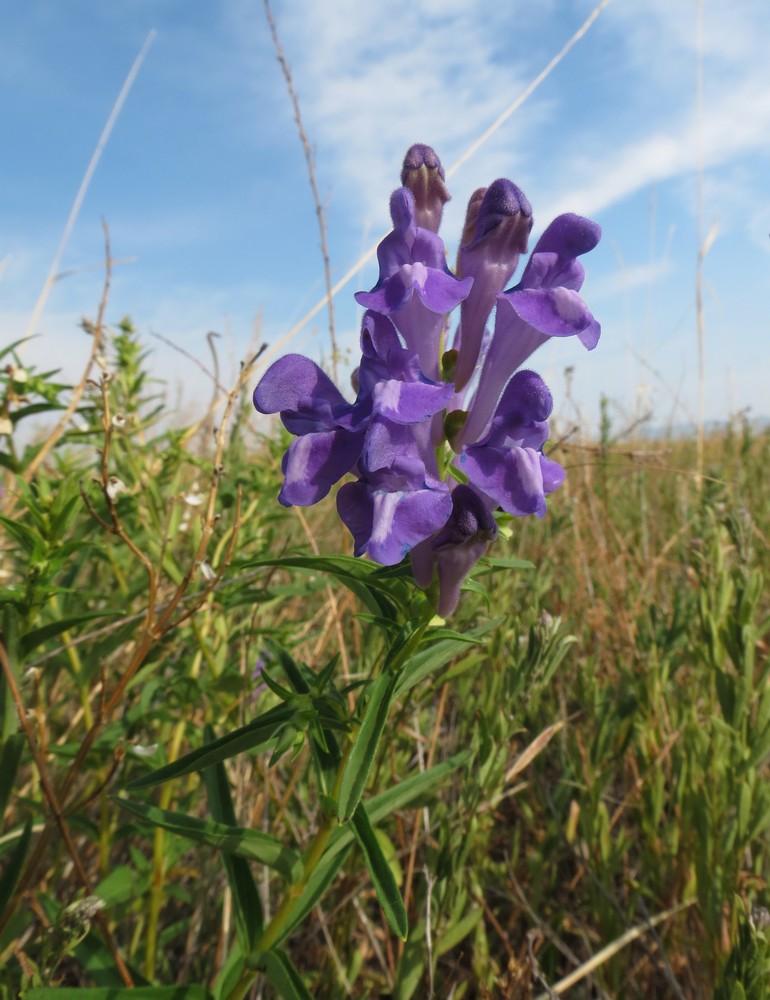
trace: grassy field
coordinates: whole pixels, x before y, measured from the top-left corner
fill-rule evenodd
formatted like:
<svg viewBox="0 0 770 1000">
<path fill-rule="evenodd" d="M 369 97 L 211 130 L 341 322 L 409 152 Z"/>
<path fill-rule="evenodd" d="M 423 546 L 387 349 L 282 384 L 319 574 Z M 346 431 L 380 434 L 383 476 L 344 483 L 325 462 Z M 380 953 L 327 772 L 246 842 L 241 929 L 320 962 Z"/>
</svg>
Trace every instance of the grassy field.
<svg viewBox="0 0 770 1000">
<path fill-rule="evenodd" d="M 352 548 L 329 500 L 312 509 L 284 509 L 275 502 L 286 439 L 254 433 L 248 394 L 254 383 L 247 366 L 229 399 L 190 428 L 173 425 L 130 323 L 109 334 L 78 405 L 79 430 L 68 424 L 36 444 L 16 445 L 27 418 L 47 411 L 52 426 L 69 394 L 44 375 L 20 372 L 5 354 L 4 405 L 15 434 L 3 437 L 2 674 L 0 685 L 0 997 L 42 1000 L 67 987 L 94 987 L 84 1000 L 115 997 L 127 983 L 187 988 L 136 992 L 145 997 L 549 997 L 761 997 L 770 995 L 768 864 L 770 723 L 768 555 L 770 532 L 770 437 L 741 422 L 706 440 L 704 477 L 697 480 L 694 440 L 653 441 L 568 439 L 550 450 L 567 468 L 567 483 L 550 498 L 546 519 L 518 519 L 478 568 L 448 631 L 434 625 L 404 652 L 387 609 L 413 618 L 425 601 L 403 575 L 331 558 Z M 359 771 L 373 833 L 330 818 L 326 772 L 379 694 L 376 678 L 397 661 L 400 672 L 384 734 Z M 229 750 L 179 774 L 172 762 L 266 715 L 280 721 Z M 306 899 L 311 858 L 329 859 L 321 887 L 300 918 L 281 921 L 287 884 Z M 281 949 L 243 960 L 257 934 L 280 925 Z M 148 775 L 166 764 L 177 779 L 149 786 Z M 402 910 L 409 920 L 406 942 L 396 930 Z"/>
</svg>

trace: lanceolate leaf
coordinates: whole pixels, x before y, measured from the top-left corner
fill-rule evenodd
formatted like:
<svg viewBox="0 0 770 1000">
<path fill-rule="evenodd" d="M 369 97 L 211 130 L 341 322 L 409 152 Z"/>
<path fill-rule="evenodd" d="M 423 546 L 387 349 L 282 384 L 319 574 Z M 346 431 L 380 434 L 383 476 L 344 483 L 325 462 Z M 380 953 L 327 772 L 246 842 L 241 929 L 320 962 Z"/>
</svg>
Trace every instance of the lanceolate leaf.
<svg viewBox="0 0 770 1000">
<path fill-rule="evenodd" d="M 470 759 L 471 751 L 464 751 L 425 771 L 406 779 L 394 787 L 370 799 L 365 806 L 371 824 L 377 824 L 395 811 L 408 806 L 418 799 L 427 799 L 436 792 L 442 781 Z M 343 863 L 346 854 L 354 842 L 354 833 L 350 825 L 338 829 L 332 837 L 325 853 L 314 871 L 297 903 L 295 910 L 280 940 L 284 940 L 293 929 L 299 925 L 321 897 Z"/>
<path fill-rule="evenodd" d="M 32 831 L 32 821 L 28 820 L 18 841 L 7 861 L 0 877 L 0 914 L 2 914 L 12 896 L 18 880 L 30 842 Z"/>
<path fill-rule="evenodd" d="M 288 954 L 279 949 L 275 949 L 264 954 L 261 959 L 264 963 L 267 978 L 283 1000 L 313 1000 L 312 994 L 308 990 Z"/>
<path fill-rule="evenodd" d="M 252 722 L 229 733 L 169 764 L 131 782 L 127 787 L 130 790 L 151 786 L 204 768 L 265 744 L 292 718 L 295 710 L 285 705 L 279 705 L 262 715 Z"/>
<path fill-rule="evenodd" d="M 126 798 L 115 798 L 116 801 L 124 808 L 135 815 L 169 831 L 200 843 L 204 843 L 231 855 L 257 861 L 275 870 L 289 882 L 294 881 L 302 871 L 302 865 L 298 854 L 275 838 L 261 832 L 233 826 L 212 820 L 204 820 Z"/>
<path fill-rule="evenodd" d="M 402 940 L 406 940 L 408 929 L 407 914 L 394 874 L 384 855 L 380 844 L 371 825 L 363 803 L 359 803 L 352 818 L 352 823 L 357 841 L 362 850 L 380 904 L 391 928 Z"/>
<path fill-rule="evenodd" d="M 197 985 L 185 986 L 137 986 L 132 988 L 108 987 L 39 987 L 26 990 L 24 994 L 25 1000 L 211 1000 L 211 995 L 205 987 Z"/>
<path fill-rule="evenodd" d="M 251 948 L 261 932 L 263 925 L 263 913 L 259 894 L 248 863 L 243 857 L 225 854 L 223 859 L 234 903 L 236 922 L 242 950 L 246 952 Z M 236 819 L 224 765 L 220 762 L 204 770 L 203 777 L 207 793 L 209 807 L 214 821 L 235 829 Z M 205 735 L 210 742 L 213 738 L 213 730 L 207 725 Z M 277 858 L 282 858 L 282 851 Z"/>
<path fill-rule="evenodd" d="M 372 687 L 362 723 L 349 754 L 342 777 L 338 799 L 338 818 L 344 822 L 351 818 L 362 796 L 383 730 L 387 722 L 388 714 L 395 690 L 398 675 L 394 672 L 386 671 L 377 678 Z"/>
<path fill-rule="evenodd" d="M 469 644 L 480 641 L 486 634 L 492 631 L 505 619 L 503 615 L 478 628 L 461 635 L 448 633 L 447 637 L 426 645 L 409 658 L 400 674 L 395 693 L 398 697 L 432 674 L 438 671 L 456 656 L 466 653 Z"/>
<path fill-rule="evenodd" d="M 244 566 L 269 566 L 278 565 L 283 569 L 294 568 L 327 574 L 336 578 L 364 602 L 373 613 L 382 615 L 390 620 L 397 617 L 394 599 L 399 597 L 392 582 L 381 578 L 378 572 L 379 567 L 349 556 L 285 556 L 280 559 L 248 561 Z"/>
</svg>

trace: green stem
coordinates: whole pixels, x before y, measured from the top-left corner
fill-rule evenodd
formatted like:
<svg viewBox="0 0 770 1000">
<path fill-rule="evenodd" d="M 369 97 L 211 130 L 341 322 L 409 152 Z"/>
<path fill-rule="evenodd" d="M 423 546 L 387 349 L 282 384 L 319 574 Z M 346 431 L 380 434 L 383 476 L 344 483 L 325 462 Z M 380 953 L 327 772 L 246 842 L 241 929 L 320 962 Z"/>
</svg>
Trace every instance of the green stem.
<svg viewBox="0 0 770 1000">
<path fill-rule="evenodd" d="M 289 924 L 297 902 L 301 898 L 314 871 L 321 860 L 337 824 L 333 817 L 326 817 L 307 848 L 301 878 L 290 886 L 282 902 L 255 945 L 252 957 L 257 958 L 275 946 L 282 938 Z M 401 650 L 387 668 L 396 672 L 400 671 L 406 661 L 418 646 L 435 612 L 426 605 L 425 620 L 417 626 Z M 243 1000 L 260 974 L 260 970 L 247 967 L 242 970 L 238 980 L 225 1000 Z M 334 800 L 338 797 L 346 765 L 355 740 L 351 736 L 348 740 L 337 770 L 331 796 Z"/>
</svg>

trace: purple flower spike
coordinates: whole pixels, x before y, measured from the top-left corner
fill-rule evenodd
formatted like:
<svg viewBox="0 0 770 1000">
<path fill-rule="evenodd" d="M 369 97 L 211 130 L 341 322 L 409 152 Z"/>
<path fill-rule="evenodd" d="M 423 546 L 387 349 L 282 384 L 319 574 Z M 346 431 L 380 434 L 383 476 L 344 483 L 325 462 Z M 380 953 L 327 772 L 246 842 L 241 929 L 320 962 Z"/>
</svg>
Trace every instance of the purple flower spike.
<svg viewBox="0 0 770 1000">
<path fill-rule="evenodd" d="M 531 206 L 522 191 L 508 179 L 498 179 L 488 188 L 479 203 L 477 191 L 471 199 L 466 220 L 465 233 L 472 228 L 472 236 L 461 246 L 458 257 L 458 270 L 464 277 L 473 276 L 474 283 L 469 296 L 462 302 L 460 323 L 461 335 L 459 356 L 455 372 L 455 385 L 458 392 L 470 381 L 477 364 L 486 322 L 498 295 L 516 269 L 521 253 L 526 251 L 528 238 L 533 222 Z"/>
<path fill-rule="evenodd" d="M 461 585 L 472 568 L 486 552 L 490 544 L 496 539 L 498 531 L 496 523 L 488 507 L 477 493 L 467 485 L 457 485 L 452 494 L 452 512 L 446 523 L 432 541 L 431 545 L 437 567 L 439 590 L 437 612 L 446 619 L 455 611 L 459 601 Z"/>
<path fill-rule="evenodd" d="M 423 144 L 414 144 L 406 153 L 401 174 L 401 184 L 413 192 L 415 203 L 415 220 L 417 225 L 437 234 L 440 224 L 444 205 L 451 197 L 446 187 L 444 170 L 436 153 L 431 147 Z"/>
<path fill-rule="evenodd" d="M 468 295 L 473 279 L 458 280 L 447 268 L 443 241 L 433 233 L 415 224 L 415 200 L 411 190 L 402 187 L 393 193 L 390 206 L 395 229 L 378 246 L 380 273 L 378 282 L 370 292 L 358 292 L 355 296 L 357 302 L 366 308 L 391 317 L 410 350 L 418 355 L 422 369 L 429 378 L 438 381 L 438 346 L 446 315 Z"/>
<path fill-rule="evenodd" d="M 467 447 L 457 462 L 473 486 L 489 497 L 505 511 L 514 516 L 535 515 L 542 518 L 546 510 L 545 496 L 557 488 L 565 480 L 562 467 L 542 455 L 542 448 L 549 435 L 547 419 L 552 409 L 552 396 L 539 375 L 529 371 L 520 371 L 513 376 L 500 401 L 487 435 L 480 443 Z"/>
<path fill-rule="evenodd" d="M 597 345 L 601 328 L 578 293 L 586 274 L 576 255 L 590 251 L 599 241 L 601 230 L 597 224 L 574 214 L 564 214 L 553 221 L 540 238 L 518 284 L 511 289 L 498 295 L 494 334 L 484 362 L 479 382 L 460 441 L 465 444 L 479 439 L 484 433 L 502 391 L 510 376 L 537 348 L 551 337 L 576 336 L 589 351 Z"/>
</svg>

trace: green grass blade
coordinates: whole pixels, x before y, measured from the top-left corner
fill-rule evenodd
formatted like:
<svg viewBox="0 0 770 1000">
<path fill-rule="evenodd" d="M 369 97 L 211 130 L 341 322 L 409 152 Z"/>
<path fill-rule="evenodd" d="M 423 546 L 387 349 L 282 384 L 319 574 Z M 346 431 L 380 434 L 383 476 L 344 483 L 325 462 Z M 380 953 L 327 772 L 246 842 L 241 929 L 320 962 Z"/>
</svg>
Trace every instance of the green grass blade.
<svg viewBox="0 0 770 1000">
<path fill-rule="evenodd" d="M 377 824 L 395 811 L 413 804 L 415 800 L 427 800 L 435 793 L 440 785 L 449 775 L 468 762 L 471 756 L 471 751 L 463 751 L 425 771 L 408 778 L 396 786 L 370 799 L 367 803 L 366 810 L 371 824 Z M 321 897 L 341 866 L 354 840 L 354 833 L 350 825 L 336 830 L 319 864 L 314 871 L 297 903 L 295 910 L 279 942 L 285 939 L 292 930 L 302 922 Z"/>
<path fill-rule="evenodd" d="M 367 815 L 364 805 L 361 801 L 353 814 L 352 823 L 356 838 L 361 848 L 378 898 L 390 927 L 402 940 L 406 940 L 408 932 L 408 922 L 405 907 L 392 869 L 389 865 Z"/>
</svg>

